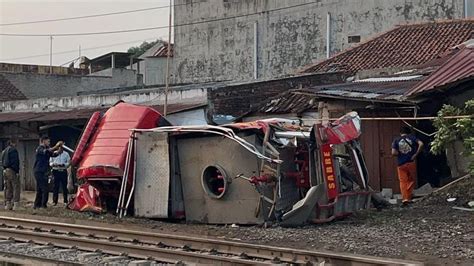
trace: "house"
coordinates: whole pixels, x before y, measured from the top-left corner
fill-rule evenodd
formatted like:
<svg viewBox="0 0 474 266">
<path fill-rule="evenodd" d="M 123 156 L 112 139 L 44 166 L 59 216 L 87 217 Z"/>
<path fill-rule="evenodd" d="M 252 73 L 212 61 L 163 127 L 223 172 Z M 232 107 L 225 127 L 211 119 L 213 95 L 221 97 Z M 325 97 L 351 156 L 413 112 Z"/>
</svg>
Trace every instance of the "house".
<svg viewBox="0 0 474 266">
<path fill-rule="evenodd" d="M 460 108 L 464 107 L 466 101 L 474 99 L 474 42 L 472 39 L 457 47 L 449 54 L 439 59 L 445 62 L 435 71 L 431 73 L 428 77 L 411 88 L 404 96 L 408 99 L 416 99 L 423 100 L 422 108 L 438 111 L 443 104 L 448 104 Z M 472 155 L 466 154 L 462 141 L 457 140 L 447 147 L 446 153 L 451 172 L 451 177 L 458 177 L 468 173 L 469 165 L 474 159 Z"/>
<path fill-rule="evenodd" d="M 74 96 L 81 92 L 89 92 L 114 87 L 118 87 L 142 85 L 142 78 L 138 71 L 125 68 L 139 59 L 133 59 L 129 53 L 123 53 L 113 52 L 98 57 L 88 61 L 84 68 L 77 68 L 52 66 L 0 63 L 0 91 L 4 97 L 8 90 L 11 98 L 4 98 L 0 100 L 13 100 L 18 99 L 19 93 L 28 99 L 47 97 L 61 97 Z M 17 93 L 11 93 L 14 89 Z"/>
<path fill-rule="evenodd" d="M 357 46 L 378 33 L 387 31 L 397 25 L 401 24 L 448 19 L 461 19 L 473 16 L 472 1 L 458 0 L 432 0 L 428 1 L 384 0 L 371 1 L 365 0 L 311 1 L 303 0 L 281 1 L 260 1 L 256 0 L 238 1 L 200 1 L 176 0 L 174 11 L 174 24 L 181 26 L 174 28 L 175 51 L 173 69 L 175 83 L 204 82 L 211 82 L 231 80 L 235 82 L 248 82 L 252 80 L 281 78 L 294 74 L 294 70 L 316 61 L 320 61 L 348 48 Z"/>
<path fill-rule="evenodd" d="M 168 56 L 168 44 L 165 42 L 158 42 L 138 58 L 141 60 L 139 64 L 140 70 L 143 74 L 143 80 L 145 85 L 149 85 L 166 84 L 166 72 Z M 170 61 L 174 60 L 173 59 L 173 44 L 170 45 Z M 172 74 L 172 70 L 171 66 L 172 62 L 170 62 L 170 78 Z"/>
<path fill-rule="evenodd" d="M 243 116 L 242 120 L 251 120 L 257 118 L 281 116 L 291 118 L 308 119 L 335 118 L 349 111 L 357 111 L 361 115 L 363 131 L 361 142 L 367 158 L 370 180 L 375 190 L 387 187 L 399 192 L 395 160 L 391 156 L 391 143 L 398 134 L 400 127 L 407 124 L 416 128 L 418 137 L 428 145 L 433 135 L 420 133 L 432 133 L 434 129 L 430 121 L 423 120 L 419 121 L 412 119 L 418 116 L 433 116 L 444 101 L 432 101 L 434 96 L 422 97 L 425 90 L 439 93 L 444 83 L 453 79 L 459 90 L 472 96 L 470 89 L 472 68 L 462 67 L 461 71 L 451 69 L 456 65 L 463 66 L 465 61 L 460 59 L 466 56 L 467 51 L 459 51 L 459 45 L 471 39 L 474 26 L 474 19 L 423 23 L 400 26 L 323 61 L 309 65 L 300 70 L 299 74 L 318 73 L 338 73 L 342 71 L 352 75 L 344 84 L 312 85 L 289 91 L 269 99 Z M 419 185 L 429 182 L 438 186 L 450 175 L 446 156 L 442 155 L 436 156 L 429 153 L 429 144 L 418 161 Z M 440 79 L 440 70 L 444 73 Z"/>
</svg>

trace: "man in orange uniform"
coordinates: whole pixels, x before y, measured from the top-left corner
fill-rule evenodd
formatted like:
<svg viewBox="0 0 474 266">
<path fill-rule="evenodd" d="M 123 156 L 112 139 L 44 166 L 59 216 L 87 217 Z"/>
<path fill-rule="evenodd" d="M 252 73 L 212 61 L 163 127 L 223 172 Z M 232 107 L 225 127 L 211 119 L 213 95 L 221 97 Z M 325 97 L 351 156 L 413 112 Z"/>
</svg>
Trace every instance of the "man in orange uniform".
<svg viewBox="0 0 474 266">
<path fill-rule="evenodd" d="M 400 188 L 402 196 L 402 203 L 404 207 L 413 201 L 411 201 L 412 196 L 412 192 L 414 188 L 417 174 L 416 162 L 415 161 L 417 157 L 421 151 L 423 147 L 423 142 L 411 134 L 411 129 L 408 127 L 402 127 L 400 132 L 401 136 L 395 140 L 392 144 L 392 155 L 397 156 L 398 164 L 397 170 L 400 183 Z"/>
</svg>

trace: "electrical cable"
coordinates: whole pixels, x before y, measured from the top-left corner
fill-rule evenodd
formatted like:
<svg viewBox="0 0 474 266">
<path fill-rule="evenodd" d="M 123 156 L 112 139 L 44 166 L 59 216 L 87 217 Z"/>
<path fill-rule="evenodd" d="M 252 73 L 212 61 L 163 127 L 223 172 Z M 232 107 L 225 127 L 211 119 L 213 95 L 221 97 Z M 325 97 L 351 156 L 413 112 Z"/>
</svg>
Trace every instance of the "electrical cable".
<svg viewBox="0 0 474 266">
<path fill-rule="evenodd" d="M 116 15 L 132 13 L 148 11 L 152 10 L 169 8 L 169 4 L 165 6 L 160 6 L 148 8 L 138 9 L 132 10 L 122 11 L 107 13 L 88 15 L 72 17 L 62 18 L 53 19 L 49 19 L 33 21 L 16 22 L 10 23 L 6 23 L 0 24 L 0 26 L 10 26 L 17 25 L 34 24 L 52 22 L 83 19 L 90 18 L 109 16 Z M 172 5 L 175 6 L 185 5 L 187 4 L 180 4 L 176 5 Z"/>
<path fill-rule="evenodd" d="M 145 39 L 126 42 L 118 43 L 111 44 L 107 45 L 92 47 L 81 49 L 81 51 L 95 50 L 98 49 L 111 47 L 121 45 L 135 43 L 142 41 L 149 41 L 159 39 L 165 37 L 167 37 L 167 35 L 165 36 L 158 36 L 154 38 Z M 49 52 L 48 54 L 43 54 L 28 56 L 23 57 L 11 58 L 0 59 L 0 61 L 18 60 L 23 59 L 37 58 L 38 57 L 50 56 Z M 71 50 L 56 52 L 52 54 L 54 55 L 66 54 L 71 53 L 76 53 L 78 52 L 77 48 L 76 50 Z"/>
<path fill-rule="evenodd" d="M 134 32 L 155 30 L 160 29 L 165 29 L 169 28 L 168 24 L 167 26 L 161 26 L 132 29 L 112 31 L 94 32 L 70 33 L 61 33 L 39 34 L 27 34 L 5 33 L 0 33 L 0 36 L 21 37 L 46 37 L 51 36 L 55 37 L 78 36 L 87 36 L 98 35 L 113 34 Z M 256 15 L 274 12 L 314 4 L 318 4 L 320 2 L 310 2 L 306 3 L 284 7 L 263 11 L 245 14 L 228 17 L 219 18 L 207 20 L 186 23 L 174 25 L 170 26 L 174 28 L 186 26 L 196 25 L 227 20 Z"/>
<path fill-rule="evenodd" d="M 81 58 L 79 57 L 77 57 L 73 59 L 58 66 L 62 66 L 61 67 L 67 64 L 74 63 Z"/>
</svg>

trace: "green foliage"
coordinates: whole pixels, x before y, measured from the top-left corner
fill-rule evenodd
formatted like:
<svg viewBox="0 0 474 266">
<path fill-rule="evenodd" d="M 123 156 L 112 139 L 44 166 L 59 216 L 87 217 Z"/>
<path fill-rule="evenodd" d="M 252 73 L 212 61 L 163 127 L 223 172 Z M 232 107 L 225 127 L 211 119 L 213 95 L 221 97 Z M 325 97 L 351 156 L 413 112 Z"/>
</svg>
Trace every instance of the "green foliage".
<svg viewBox="0 0 474 266">
<path fill-rule="evenodd" d="M 135 46 L 131 47 L 127 50 L 128 53 L 132 53 L 135 58 L 139 57 L 140 56 L 153 46 L 158 43 L 164 43 L 163 41 L 158 39 L 159 40 L 157 40 L 150 42 L 145 41 L 141 44 L 139 46 Z"/>
<path fill-rule="evenodd" d="M 465 148 L 465 157 L 474 156 L 474 99 L 473 99 L 466 102 L 464 108 L 459 108 L 449 105 L 444 105 L 437 115 L 437 117 L 434 121 L 434 125 L 438 130 L 435 136 L 435 138 L 431 145 L 431 153 L 437 154 L 444 152 L 447 146 L 457 140 L 463 141 Z M 468 115 L 471 117 L 455 119 L 446 119 L 445 116 L 459 116 L 462 115 Z M 474 173 L 474 162 L 471 161 L 470 169 L 471 173 Z"/>
</svg>

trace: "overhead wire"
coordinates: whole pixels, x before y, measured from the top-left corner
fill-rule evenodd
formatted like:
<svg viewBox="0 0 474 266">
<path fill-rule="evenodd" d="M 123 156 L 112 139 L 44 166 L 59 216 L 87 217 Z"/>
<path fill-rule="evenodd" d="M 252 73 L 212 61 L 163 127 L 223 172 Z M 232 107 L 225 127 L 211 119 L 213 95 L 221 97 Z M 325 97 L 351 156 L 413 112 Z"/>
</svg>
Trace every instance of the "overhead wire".
<svg viewBox="0 0 474 266">
<path fill-rule="evenodd" d="M 158 37 L 145 39 L 138 40 L 112 44 L 100 46 L 85 48 L 81 49 L 81 51 L 95 50 L 98 49 L 105 48 L 122 45 L 136 43 L 142 41 L 149 41 L 159 39 L 168 36 L 156 36 Z M 35 58 L 47 56 L 50 56 L 49 52 L 48 54 L 43 54 L 28 56 L 22 57 L 10 58 L 0 59 L 2 61 L 17 60 Z M 77 48 L 76 50 L 71 50 L 56 52 L 51 55 L 56 55 L 74 53 L 78 52 Z"/>
<path fill-rule="evenodd" d="M 106 13 L 87 15 L 71 17 L 53 19 L 49 19 L 32 21 L 14 22 L 10 23 L 6 23 L 0 24 L 0 26 L 11 26 L 16 25 L 35 24 L 42 23 L 55 22 L 73 20 L 100 17 L 117 15 L 133 13 L 142 12 L 153 10 L 161 9 L 165 9 L 169 8 L 169 4 L 165 6 L 159 6 L 147 8 L 138 9 L 123 11 L 121 11 Z M 176 4 L 172 6 L 178 6 L 185 5 L 187 4 Z"/>
<path fill-rule="evenodd" d="M 51 36 L 55 37 L 78 36 L 85 36 L 100 35 L 113 34 L 134 32 L 155 30 L 160 29 L 166 29 L 171 27 L 167 25 L 165 26 L 148 27 L 142 28 L 111 31 L 93 32 L 71 33 L 66 33 L 30 34 L 8 33 L 0 33 L 0 36 L 23 37 L 46 37 Z M 179 24 L 171 25 L 172 28 L 203 24 L 245 17 L 263 14 L 268 13 L 300 7 L 310 5 L 317 4 L 320 2 L 307 2 L 309 3 L 304 3 L 290 6 L 277 8 L 269 10 L 239 15 L 227 17 L 213 19 Z"/>
</svg>

